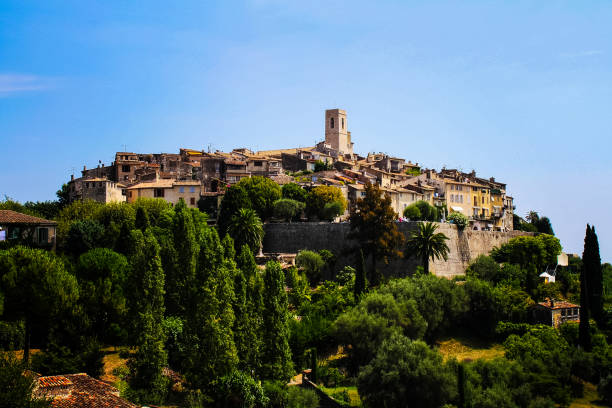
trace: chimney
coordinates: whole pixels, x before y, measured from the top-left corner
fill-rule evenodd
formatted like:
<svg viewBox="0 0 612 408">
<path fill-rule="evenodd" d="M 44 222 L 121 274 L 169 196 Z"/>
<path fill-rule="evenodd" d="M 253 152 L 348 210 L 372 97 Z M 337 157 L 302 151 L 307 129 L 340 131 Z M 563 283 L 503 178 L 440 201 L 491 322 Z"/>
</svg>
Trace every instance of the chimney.
<svg viewBox="0 0 612 408">
<path fill-rule="evenodd" d="M 83 167 L 83 171 L 86 171 L 87 169 L 85 164 Z"/>
<path fill-rule="evenodd" d="M 555 304 L 554 306 L 554 300 L 553 298 L 549 298 L 550 302 L 550 307 L 553 308 L 554 308 Z"/>
<path fill-rule="evenodd" d="M 71 181 L 74 181 L 74 174 L 72 174 L 71 177 Z"/>
<path fill-rule="evenodd" d="M 495 178 L 494 177 L 490 177 L 490 181 L 493 182 L 495 182 Z"/>
</svg>

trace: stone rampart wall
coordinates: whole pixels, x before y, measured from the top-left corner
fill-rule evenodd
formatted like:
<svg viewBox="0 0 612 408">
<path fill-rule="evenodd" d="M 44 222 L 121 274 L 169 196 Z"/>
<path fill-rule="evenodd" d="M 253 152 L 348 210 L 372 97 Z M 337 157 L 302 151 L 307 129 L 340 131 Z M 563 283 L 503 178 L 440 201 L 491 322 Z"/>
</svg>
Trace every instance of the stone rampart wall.
<svg viewBox="0 0 612 408">
<path fill-rule="evenodd" d="M 265 225 L 265 232 L 263 248 L 264 253 L 296 253 L 303 249 L 315 250 L 328 249 L 338 256 L 337 269 L 341 268 L 345 265 L 356 265 L 355 242 L 347 238 L 350 228 L 349 223 L 271 223 Z M 507 242 L 513 237 L 529 234 L 521 231 L 500 232 L 492 231 L 474 231 L 470 230 L 458 231 L 455 225 L 444 223 L 440 223 L 437 230 L 450 238 L 447 242 L 450 250 L 448 261 L 437 260 L 430 263 L 430 270 L 436 275 L 450 278 L 464 273 L 471 260 L 482 254 L 488 254 L 491 249 Z M 387 265 L 379 262 L 381 271 L 388 276 L 407 276 L 414 272 L 420 262 L 404 250 L 404 258 L 392 261 Z M 398 223 L 401 232 L 407 237 L 417 226 L 416 222 Z"/>
</svg>

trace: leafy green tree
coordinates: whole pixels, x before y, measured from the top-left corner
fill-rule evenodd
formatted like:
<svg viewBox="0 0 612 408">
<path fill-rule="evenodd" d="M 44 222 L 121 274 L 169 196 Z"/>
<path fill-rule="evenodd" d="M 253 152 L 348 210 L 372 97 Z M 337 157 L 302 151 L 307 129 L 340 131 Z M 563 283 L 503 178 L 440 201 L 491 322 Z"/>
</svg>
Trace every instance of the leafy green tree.
<svg viewBox="0 0 612 408">
<path fill-rule="evenodd" d="M 57 231 L 57 239 L 59 247 L 64 248 L 66 245 L 66 239 L 72 223 L 76 221 L 95 220 L 96 214 L 105 204 L 90 200 L 85 200 L 83 201 L 75 201 L 61 209 L 57 219 L 58 224 Z"/>
<path fill-rule="evenodd" d="M 332 164 L 327 162 L 328 161 L 323 162 L 322 160 L 316 160 L 315 163 L 315 170 L 313 171 L 318 172 L 323 171 L 332 170 L 333 168 Z"/>
<path fill-rule="evenodd" d="M 246 373 L 239 371 L 233 371 L 233 372 L 213 382 L 212 387 L 212 394 L 214 402 L 211 406 L 221 408 L 264 408 L 268 406 L 269 400 L 265 394 L 262 385 Z"/>
<path fill-rule="evenodd" d="M 476 279 L 468 279 L 463 286 L 468 300 L 468 309 L 464 319 L 465 325 L 473 331 L 484 337 L 492 337 L 495 333 L 495 329 L 499 320 L 501 315 L 495 294 L 495 290 L 490 283 Z"/>
<path fill-rule="evenodd" d="M 244 245 L 248 245 L 252 252 L 259 253 L 264 233 L 263 224 L 255 211 L 251 209 L 243 208 L 238 211 L 231 219 L 227 231 L 234 240 L 237 248 L 241 248 Z"/>
<path fill-rule="evenodd" d="M 150 222 L 151 226 L 159 226 L 163 214 L 168 212 L 168 211 L 172 212 L 172 204 L 162 198 L 139 198 L 131 205 L 137 212 L 139 208 L 143 208 L 146 212 Z"/>
<path fill-rule="evenodd" d="M 419 312 L 416 303 L 413 299 L 405 299 L 401 301 L 397 301 L 392 294 L 388 293 L 383 294 L 374 292 L 365 296 L 356 307 L 341 315 L 334 324 L 334 330 L 335 338 L 342 344 L 347 346 L 351 360 L 353 369 L 369 362 L 373 357 L 383 342 L 397 332 L 414 339 L 421 339 L 425 332 L 427 324 Z"/>
<path fill-rule="evenodd" d="M 571 358 L 569 345 L 556 329 L 549 326 L 532 326 L 521 336 L 514 334 L 510 335 L 504 343 L 505 353 L 506 358 L 519 362 L 528 376 L 528 380 L 534 395 L 551 398 L 559 404 L 568 404 L 571 396 Z"/>
<path fill-rule="evenodd" d="M 24 203 L 24 208 L 32 211 L 40 215 L 39 217 L 50 220 L 55 219 L 58 215 L 61 208 L 63 208 L 59 201 L 43 201 L 31 202 L 29 201 Z"/>
<path fill-rule="evenodd" d="M 391 205 L 391 198 L 383 193 L 377 185 L 367 184 L 365 188 L 365 197 L 358 200 L 355 208 L 350 214 L 350 233 L 348 237 L 356 240 L 366 256 L 372 258 L 372 265 L 369 282 L 373 285 L 377 285 L 380 279 L 376 266 L 377 260 L 382 259 L 385 264 L 393 257 L 400 257 L 404 255 L 399 249 L 404 240 L 404 236 L 399 231 L 395 222 L 396 214 Z"/>
<path fill-rule="evenodd" d="M 307 250 L 301 250 L 297 255 L 295 259 L 296 264 L 299 268 L 303 269 L 306 274 L 311 285 L 314 286 L 320 281 L 321 277 L 322 270 L 325 265 L 323 258 L 317 253 L 313 251 Z"/>
<path fill-rule="evenodd" d="M 268 178 L 260 176 L 254 176 L 241 179 L 237 185 L 245 189 L 251 204 L 251 206 L 256 212 L 260 219 L 265 220 L 269 219 L 273 214 L 274 206 L 274 202 L 281 198 L 281 187 L 275 182 Z"/>
<path fill-rule="evenodd" d="M 405 208 L 403 213 L 405 217 L 410 219 L 412 221 L 439 221 L 439 214 L 438 210 L 427 202 L 422 200 L 420 200 Z"/>
<path fill-rule="evenodd" d="M 60 209 L 63 208 L 69 204 L 69 188 L 68 186 L 65 182 L 61 187 L 56 193 L 57 198 L 58 198 L 57 202 L 59 203 Z"/>
<path fill-rule="evenodd" d="M 462 316 L 466 313 L 468 302 L 465 292 L 462 287 L 447 279 L 437 277 L 431 274 L 424 274 L 416 277 L 392 280 L 379 288 L 378 292 L 384 294 L 388 293 L 398 300 L 404 301 L 411 299 L 415 301 L 418 311 L 427 323 L 425 337 L 428 342 L 433 342 L 436 338 L 452 328 L 454 323 L 460 321 Z"/>
<path fill-rule="evenodd" d="M 264 303 L 263 328 L 264 332 L 262 362 L 262 378 L 266 379 L 288 381 L 293 371 L 289 342 L 289 314 L 287 296 L 284 287 L 284 279 L 282 270 L 279 263 L 271 261 L 266 266 L 264 277 Z"/>
<path fill-rule="evenodd" d="M 305 202 L 307 193 L 302 187 L 295 183 L 288 183 L 283 185 L 281 189 L 282 191 L 282 197 L 285 199 L 289 199 L 298 201 Z"/>
<path fill-rule="evenodd" d="M 77 220 L 72 223 L 68 232 L 66 244 L 67 250 L 74 255 L 77 256 L 98 246 L 102 243 L 104 232 L 104 228 L 97 221 L 91 220 Z"/>
<path fill-rule="evenodd" d="M 229 224 L 230 225 L 232 217 L 237 214 L 240 209 L 249 209 L 253 208 L 249 195 L 243 185 L 237 184 L 226 189 L 225 193 L 221 202 L 219 211 L 219 215 L 217 219 L 217 226 L 219 235 L 224 236 L 227 232 Z"/>
<path fill-rule="evenodd" d="M 303 202 L 291 199 L 283 198 L 284 199 L 277 200 L 274 204 L 274 216 L 289 222 L 293 219 L 297 218 L 301 214 L 305 207 L 305 205 Z"/>
<path fill-rule="evenodd" d="M 598 393 L 602 400 L 608 404 L 612 405 L 612 374 L 608 374 L 608 377 L 602 378 L 597 388 Z"/>
<path fill-rule="evenodd" d="M 533 226 L 536 232 L 538 232 L 554 236 L 554 232 L 550 221 L 548 217 L 540 217 L 538 213 L 534 211 L 530 211 L 526 218 L 529 223 Z"/>
<path fill-rule="evenodd" d="M 233 276 L 227 269 L 223 255 L 224 251 L 216 231 L 212 229 L 206 229 L 201 240 L 196 273 L 196 286 L 194 296 L 194 305 L 188 312 L 184 327 L 185 337 L 185 358 L 183 364 L 186 377 L 193 387 L 202 389 L 216 379 L 229 374 L 235 369 L 238 363 L 237 353 L 232 330 L 235 318 L 232 306 L 233 300 Z"/>
<path fill-rule="evenodd" d="M 76 267 L 76 274 L 80 288 L 80 302 L 84 308 L 86 315 L 91 322 L 91 331 L 106 340 L 112 342 L 120 341 L 122 337 L 120 325 L 127 312 L 126 295 L 126 283 L 129 272 L 129 265 L 127 260 L 124 256 L 106 248 L 95 248 L 81 255 L 78 260 Z"/>
<path fill-rule="evenodd" d="M 414 204 L 411 204 L 404 209 L 403 213 L 404 217 L 412 221 L 417 221 L 422 220 L 422 216 L 420 211 L 418 207 Z"/>
<path fill-rule="evenodd" d="M 345 206 L 342 202 L 336 201 L 329 203 L 325 204 L 321 213 L 320 216 L 321 219 L 331 222 L 337 217 L 343 214 Z"/>
<path fill-rule="evenodd" d="M 421 259 L 425 274 L 429 274 L 429 259 L 442 259 L 447 260 L 449 249 L 445 241 L 449 239 L 442 233 L 436 233 L 437 225 L 429 222 L 420 222 L 418 225 L 416 230 L 412 232 L 408 241 L 408 248 L 415 256 Z"/>
<path fill-rule="evenodd" d="M 383 342 L 374 359 L 361 370 L 358 379 L 358 390 L 363 402 L 368 406 L 393 407 L 404 407 L 408 404 L 419 407 L 439 407 L 455 398 L 457 394 L 454 369 L 448 364 L 444 363 L 441 354 L 432 350 L 422 341 L 414 341 L 396 333 Z"/>
<path fill-rule="evenodd" d="M 165 334 L 163 329 L 164 303 L 164 276 L 159 255 L 159 245 L 151 232 L 147 229 L 143 234 L 139 229 L 132 232 L 133 247 L 130 259 L 132 273 L 130 279 L 132 283 L 132 314 L 137 316 L 134 322 L 136 337 L 137 350 L 128 363 L 130 370 L 130 383 L 133 388 L 147 391 L 146 400 L 158 403 L 164 401 L 167 390 L 167 380 L 162 374 L 162 369 L 167 366 L 167 354 L 164 348 Z"/>
<path fill-rule="evenodd" d="M 117 240 L 122 227 L 124 224 L 130 230 L 134 229 L 135 217 L 135 210 L 132 205 L 125 202 L 111 202 L 102 205 L 94 215 L 94 219 L 102 226 L 104 230 L 100 246 L 112 248 L 116 247 Z"/>
<path fill-rule="evenodd" d="M 23 357 L 25 363 L 29 361 L 31 335 L 33 330 L 44 325 L 61 311 L 71 308 L 77 301 L 79 296 L 79 291 L 76 278 L 65 270 L 63 262 L 53 254 L 48 251 L 17 246 L 8 250 L 0 251 L 0 292 L 4 297 L 4 305 L 3 316 L 5 320 L 12 321 L 25 320 L 25 336 L 23 344 L 24 352 Z"/>
<path fill-rule="evenodd" d="M 492 257 L 485 255 L 480 255 L 472 261 L 466 270 L 466 274 L 467 276 L 487 281 L 496 284 L 502 281 L 505 277 L 500 266 Z"/>
<path fill-rule="evenodd" d="M 12 353 L 0 353 L 0 408 L 42 408 L 51 407 L 51 401 L 41 398 L 36 398 L 33 394 L 37 381 L 33 375 L 23 373 L 28 366 L 19 362 Z"/>
<path fill-rule="evenodd" d="M 325 205 L 338 201 L 341 205 L 341 213 L 343 213 L 346 208 L 346 200 L 342 194 L 341 190 L 337 187 L 331 186 L 317 186 L 308 193 L 306 197 L 306 213 L 310 216 L 316 216 L 322 219 L 325 219 Z"/>
</svg>

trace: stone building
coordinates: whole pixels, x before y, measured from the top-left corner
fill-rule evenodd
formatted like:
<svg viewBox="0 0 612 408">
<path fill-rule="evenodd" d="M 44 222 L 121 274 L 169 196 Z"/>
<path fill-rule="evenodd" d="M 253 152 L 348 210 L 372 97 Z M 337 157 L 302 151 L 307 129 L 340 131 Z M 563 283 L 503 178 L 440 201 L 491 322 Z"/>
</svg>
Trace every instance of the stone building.
<svg viewBox="0 0 612 408">
<path fill-rule="evenodd" d="M 353 155 L 353 143 L 351 140 L 351 135 L 347 128 L 348 128 L 346 111 L 339 109 L 331 109 L 325 111 L 325 143 L 330 146 L 330 148 L 336 151 L 341 155 Z"/>
<path fill-rule="evenodd" d="M 42 248 L 51 249 L 55 249 L 57 222 L 36 217 L 20 213 L 10 210 L 0 210 L 0 241 L 23 241 Z"/>
<path fill-rule="evenodd" d="M 127 188 L 127 202 L 131 203 L 135 202 L 138 198 L 162 198 L 166 201 L 174 205 L 178 203 L 181 198 L 184 200 L 188 207 L 197 208 L 197 204 L 201 193 L 201 185 L 199 181 L 179 181 L 171 179 L 162 179 L 151 182 L 144 182 L 133 185 Z"/>
<path fill-rule="evenodd" d="M 550 299 L 536 304 L 531 308 L 532 319 L 534 323 L 539 323 L 553 326 L 553 327 L 557 328 L 562 324 L 568 322 L 580 322 L 580 306 L 566 301 Z"/>
</svg>

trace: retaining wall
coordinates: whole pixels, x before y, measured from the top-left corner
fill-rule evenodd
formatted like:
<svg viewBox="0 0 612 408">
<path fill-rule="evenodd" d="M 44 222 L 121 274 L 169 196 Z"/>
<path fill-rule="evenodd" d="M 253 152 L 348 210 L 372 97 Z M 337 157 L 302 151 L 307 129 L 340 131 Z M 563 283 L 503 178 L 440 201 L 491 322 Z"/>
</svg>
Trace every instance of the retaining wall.
<svg viewBox="0 0 612 408">
<path fill-rule="evenodd" d="M 309 223 L 275 223 L 265 224 L 265 234 L 263 242 L 263 252 L 268 253 L 296 253 L 303 249 L 316 250 L 327 249 L 333 252 L 338 258 L 336 269 L 340 269 L 345 265 L 356 265 L 356 242 L 347 238 L 350 228 L 349 223 Z M 439 222 L 437 231 L 445 234 L 450 239 L 446 242 L 450 249 L 448 261 L 438 260 L 430 262 L 430 271 L 436 275 L 450 278 L 464 273 L 471 260 L 482 254 L 488 254 L 493 247 L 499 246 L 518 236 L 530 234 L 522 231 L 499 232 L 495 231 L 474 231 L 470 230 L 458 231 L 455 225 Z M 380 269 L 386 276 L 407 276 L 414 272 L 420 262 L 411 255 L 408 251 L 404 251 L 404 258 L 391 261 L 388 266 L 379 261 Z M 416 222 L 397 223 L 400 230 L 406 237 L 418 226 Z"/>
</svg>

